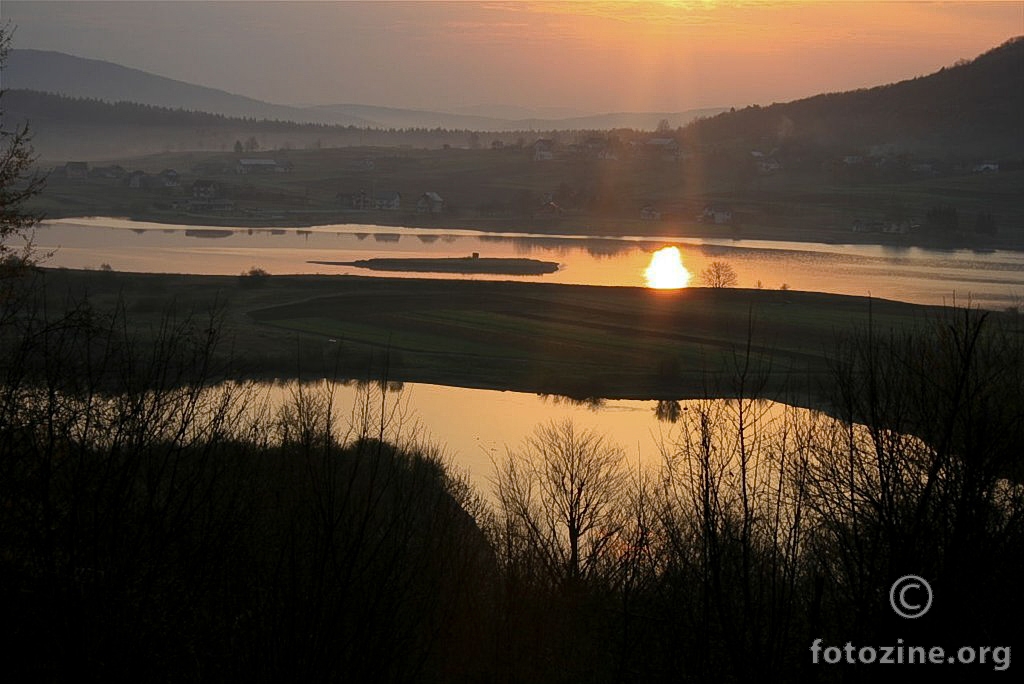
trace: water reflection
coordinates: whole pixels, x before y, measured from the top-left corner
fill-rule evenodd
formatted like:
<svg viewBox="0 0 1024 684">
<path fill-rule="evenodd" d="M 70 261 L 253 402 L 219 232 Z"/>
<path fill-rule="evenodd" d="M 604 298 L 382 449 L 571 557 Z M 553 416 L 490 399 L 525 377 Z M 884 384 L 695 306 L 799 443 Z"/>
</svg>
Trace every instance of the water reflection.
<svg viewBox="0 0 1024 684">
<path fill-rule="evenodd" d="M 657 419 L 662 422 L 674 423 L 677 422 L 682 412 L 682 408 L 680 402 L 676 400 L 659 400 L 655 408 L 655 414 Z"/>
<path fill-rule="evenodd" d="M 571 397 L 562 395 L 541 393 L 537 395 L 545 401 L 550 401 L 554 406 L 563 405 L 590 409 L 592 411 L 596 411 L 606 406 L 608 400 L 598 397 Z"/>
<path fill-rule="evenodd" d="M 647 401 L 636 400 L 572 399 L 559 396 L 405 383 L 352 382 L 342 383 L 320 381 L 301 384 L 293 381 L 282 383 L 253 383 L 246 386 L 251 406 L 257 407 L 260 416 L 275 416 L 300 402 L 330 413 L 339 429 L 346 434 L 357 434 L 361 426 L 379 424 L 381 435 L 396 443 L 429 444 L 443 451 L 449 463 L 462 473 L 485 495 L 490 491 L 494 465 L 510 450 L 518 449 L 541 423 L 571 421 L 580 431 L 592 430 L 624 448 L 632 465 L 654 472 L 664 468 L 690 468 L 695 462 L 685 456 L 713 444 L 714 459 L 721 459 L 722 473 L 733 473 L 740 439 L 737 426 L 746 420 L 745 444 L 752 452 L 769 451 L 801 434 L 808 441 L 827 425 L 837 427 L 840 423 L 813 411 L 771 401 L 723 399 Z M 749 466 L 757 468 L 756 458 Z"/>
<path fill-rule="evenodd" d="M 874 245 L 835 245 L 747 240 L 739 241 L 670 239 L 684 251 L 685 267 L 671 257 L 666 272 L 676 272 L 675 281 L 664 274 L 659 255 L 653 284 L 644 274 L 652 267 L 652 254 L 666 247 L 666 241 L 640 237 L 613 238 L 590 236 L 489 234 L 465 230 L 343 225 L 320 226 L 307 229 L 178 227 L 100 217 L 46 222 L 35 231 L 37 248 L 55 253 L 47 262 L 48 267 L 95 268 L 106 262 L 124 271 L 234 275 L 255 264 L 273 274 L 310 273 L 368 276 L 367 272 L 351 266 L 320 266 L 310 261 L 348 262 L 375 257 L 459 257 L 475 251 L 492 258 L 535 256 L 560 262 L 559 272 L 537 276 L 515 276 L 516 280 L 568 284 L 682 288 L 682 268 L 695 275 L 718 259 L 727 260 L 737 274 L 739 287 L 780 288 L 886 298 L 922 304 L 944 305 L 957 301 L 995 310 L 1017 305 L 1024 294 L 1024 252 L 1003 250 L 980 254 L 969 249 L 942 251 L 913 247 L 896 248 Z M 511 277 L 472 275 L 472 279 L 507 279 Z M 423 274 L 391 274 L 387 277 L 430 277 Z M 127 230 L 134 230 L 133 240 L 124 240 Z"/>
<path fill-rule="evenodd" d="M 683 265 L 680 250 L 676 247 L 665 247 L 655 252 L 652 256 L 649 264 L 645 272 L 645 276 L 647 287 L 655 289 L 677 289 L 686 287 L 691 279 L 691 274 Z"/>
</svg>

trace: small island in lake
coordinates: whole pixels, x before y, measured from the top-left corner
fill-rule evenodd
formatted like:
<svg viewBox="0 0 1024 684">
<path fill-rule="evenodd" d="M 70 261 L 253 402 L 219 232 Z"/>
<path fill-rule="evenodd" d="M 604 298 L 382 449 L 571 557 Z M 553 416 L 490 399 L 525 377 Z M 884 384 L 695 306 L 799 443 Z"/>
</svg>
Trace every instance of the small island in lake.
<svg viewBox="0 0 1024 684">
<path fill-rule="evenodd" d="M 558 268 L 559 263 L 525 258 L 482 258 L 475 252 L 472 256 L 452 258 L 376 258 L 351 262 L 323 261 L 312 260 L 307 263 L 327 265 L 352 266 L 381 271 L 394 271 L 439 273 L 522 275 L 541 275 L 555 272 Z"/>
</svg>

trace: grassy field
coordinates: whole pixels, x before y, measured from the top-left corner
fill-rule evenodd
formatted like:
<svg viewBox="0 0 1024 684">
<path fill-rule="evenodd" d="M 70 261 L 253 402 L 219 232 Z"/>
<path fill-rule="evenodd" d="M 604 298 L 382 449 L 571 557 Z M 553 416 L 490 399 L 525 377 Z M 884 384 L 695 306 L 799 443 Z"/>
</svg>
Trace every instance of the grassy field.
<svg viewBox="0 0 1024 684">
<path fill-rule="evenodd" d="M 55 270 L 44 273 L 51 311 L 67 304 L 68 292 L 87 293 L 95 311 L 109 311 L 120 302 L 132 332 L 144 340 L 163 324 L 171 311 L 179 322 L 192 313 L 197 330 L 209 326 L 205 313 L 214 309 L 223 339 L 220 356 L 229 365 L 226 373 L 249 377 L 325 377 L 418 382 L 588 397 L 668 399 L 735 394 L 738 370 L 747 367 L 746 391 L 765 378 L 765 394 L 797 393 L 791 400 L 814 404 L 824 393 L 830 359 L 840 339 L 871 324 L 876 331 L 901 330 L 926 323 L 938 310 L 901 303 L 805 292 L 729 289 L 689 289 L 674 291 L 494 282 L 311 276 L 184 276 Z"/>
</svg>

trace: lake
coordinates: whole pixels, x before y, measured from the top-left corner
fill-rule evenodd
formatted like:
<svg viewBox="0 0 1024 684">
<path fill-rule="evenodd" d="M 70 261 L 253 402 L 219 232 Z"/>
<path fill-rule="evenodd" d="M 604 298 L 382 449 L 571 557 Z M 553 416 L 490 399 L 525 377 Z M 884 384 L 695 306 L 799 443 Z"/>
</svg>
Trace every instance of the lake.
<svg viewBox="0 0 1024 684">
<path fill-rule="evenodd" d="M 400 277 L 430 277 L 423 274 L 377 272 L 350 266 L 330 266 L 307 263 L 312 260 L 349 261 L 372 258 L 461 257 L 476 253 L 483 257 L 527 257 L 560 262 L 558 272 L 539 276 L 438 275 L 434 277 L 513 280 L 609 286 L 646 286 L 645 272 L 655 251 L 676 245 L 694 286 L 699 284 L 698 274 L 714 261 L 725 261 L 737 272 L 739 287 L 776 289 L 784 285 L 791 289 L 876 297 L 930 305 L 971 303 L 985 308 L 1002 309 L 1024 303 L 1024 252 L 1004 250 L 982 251 L 752 240 L 636 237 L 608 238 L 581 236 L 492 233 L 464 230 L 404 228 L 346 224 L 287 229 L 209 228 L 149 223 L 102 217 L 46 221 L 36 231 L 37 248 L 55 253 L 45 264 L 55 267 L 97 268 L 104 264 L 121 271 L 235 275 L 256 265 L 272 274 L 308 273 Z"/>
<path fill-rule="evenodd" d="M 596 404 L 526 393 L 406 383 L 398 389 L 382 392 L 376 384 L 363 385 L 321 382 L 302 385 L 302 391 L 323 397 L 330 396 L 341 433 L 360 422 L 363 409 L 377 416 L 381 414 L 380 407 L 385 406 L 386 423 L 385 438 L 397 442 L 411 440 L 442 447 L 446 456 L 459 472 L 465 473 L 480 492 L 489 495 L 494 463 L 501 460 L 509 449 L 521 449 L 536 427 L 547 422 L 571 420 L 578 430 L 594 429 L 623 450 L 627 464 L 635 471 L 639 466 L 652 472 L 663 464 L 663 449 L 671 449 L 687 422 L 658 419 L 658 401 L 620 400 L 603 400 Z M 757 401 L 755 413 L 762 433 L 771 433 L 770 426 L 784 419 L 809 420 L 816 412 L 771 401 Z M 295 401 L 300 386 L 294 381 L 280 384 L 259 383 L 253 384 L 257 406 L 262 405 L 272 412 Z M 727 414 L 736 404 L 735 400 L 712 400 L 713 410 Z M 700 399 L 677 402 L 680 413 L 699 407 Z"/>
<path fill-rule="evenodd" d="M 645 286 L 645 272 L 657 250 L 677 246 L 686 269 L 696 275 L 712 261 L 726 261 L 736 270 L 740 287 L 779 287 L 889 298 L 924 304 L 967 302 L 998 309 L 1018 304 L 1024 292 L 1024 253 L 1011 251 L 984 252 L 742 240 L 619 238 L 494 234 L 469 231 L 338 225 L 298 229 L 205 228 L 94 218 L 44 222 L 36 232 L 37 248 L 54 253 L 46 265 L 73 268 L 97 268 L 106 263 L 116 270 L 235 275 L 256 265 L 274 274 L 299 273 L 393 275 L 351 267 L 309 264 L 310 260 L 350 261 L 375 257 L 458 257 L 476 252 L 487 257 L 532 257 L 560 262 L 558 272 L 541 276 L 443 276 L 451 278 L 483 278 L 612 286 Z M 679 427 L 656 418 L 657 401 L 605 401 L 595 408 L 549 397 L 512 392 L 407 384 L 400 394 L 392 395 L 402 436 L 414 435 L 444 447 L 457 467 L 468 472 L 475 486 L 488 492 L 493 459 L 500 459 L 508 448 L 519 448 L 537 425 L 552 420 L 572 419 L 578 427 L 600 430 L 623 448 L 630 462 L 652 467 L 661 463 L 661 451 Z M 360 403 L 360 394 L 354 385 L 335 385 L 337 413 L 344 416 Z M 296 385 L 260 386 L 271 406 L 286 404 Z M 420 274 L 395 273 L 394 277 L 424 277 Z M 773 410 L 791 410 L 780 403 Z"/>
</svg>

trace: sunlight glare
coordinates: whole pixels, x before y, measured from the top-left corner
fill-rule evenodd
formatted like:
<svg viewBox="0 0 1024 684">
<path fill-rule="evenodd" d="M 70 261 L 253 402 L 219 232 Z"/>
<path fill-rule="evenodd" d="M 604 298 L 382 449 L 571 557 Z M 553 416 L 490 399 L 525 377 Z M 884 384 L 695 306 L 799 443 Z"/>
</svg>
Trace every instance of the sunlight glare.
<svg viewBox="0 0 1024 684">
<path fill-rule="evenodd" d="M 680 250 L 676 247 L 666 247 L 657 251 L 652 255 L 650 263 L 645 271 L 645 276 L 647 287 L 655 289 L 675 289 L 687 287 L 692 275 L 683 265 Z"/>
</svg>

